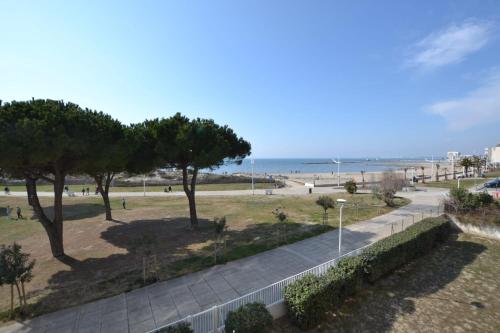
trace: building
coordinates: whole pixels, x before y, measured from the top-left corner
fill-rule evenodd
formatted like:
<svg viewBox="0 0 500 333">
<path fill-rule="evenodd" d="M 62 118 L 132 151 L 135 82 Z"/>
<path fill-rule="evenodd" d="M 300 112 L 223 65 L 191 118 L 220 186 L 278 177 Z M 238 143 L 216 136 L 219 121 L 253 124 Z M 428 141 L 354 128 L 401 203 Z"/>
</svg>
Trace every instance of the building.
<svg viewBox="0 0 500 333">
<path fill-rule="evenodd" d="M 460 159 L 461 155 L 461 153 L 459 152 L 447 152 L 447 159 L 450 163 L 454 161 L 456 162 Z"/>
<path fill-rule="evenodd" d="M 489 165 L 497 167 L 500 167 L 500 143 L 498 143 L 495 147 L 487 148 L 485 150 L 487 157 L 487 161 Z"/>
</svg>

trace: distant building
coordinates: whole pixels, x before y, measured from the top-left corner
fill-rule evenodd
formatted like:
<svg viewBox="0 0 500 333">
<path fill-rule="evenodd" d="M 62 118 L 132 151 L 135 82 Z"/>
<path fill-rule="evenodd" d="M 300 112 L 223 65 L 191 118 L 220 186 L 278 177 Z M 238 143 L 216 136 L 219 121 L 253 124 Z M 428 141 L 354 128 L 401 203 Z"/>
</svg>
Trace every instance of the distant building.
<svg viewBox="0 0 500 333">
<path fill-rule="evenodd" d="M 447 160 L 450 162 L 454 161 L 456 162 L 460 159 L 461 155 L 461 153 L 459 152 L 447 152 Z"/>
<path fill-rule="evenodd" d="M 500 166 L 500 143 L 498 143 L 495 147 L 487 148 L 485 150 L 487 157 L 487 163 L 493 166 L 498 167 Z"/>
</svg>

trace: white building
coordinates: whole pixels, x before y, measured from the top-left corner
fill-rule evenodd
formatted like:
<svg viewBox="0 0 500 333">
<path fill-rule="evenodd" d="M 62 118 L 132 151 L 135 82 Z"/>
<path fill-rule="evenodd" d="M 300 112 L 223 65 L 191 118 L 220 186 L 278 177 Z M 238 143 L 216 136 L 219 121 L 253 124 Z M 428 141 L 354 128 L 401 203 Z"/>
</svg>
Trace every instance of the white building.
<svg viewBox="0 0 500 333">
<path fill-rule="evenodd" d="M 499 142 L 496 146 L 496 147 L 487 148 L 486 147 L 485 152 L 487 152 L 487 160 L 490 165 L 498 167 L 499 165 L 500 167 L 500 144 Z"/>
<path fill-rule="evenodd" d="M 459 152 L 447 152 L 447 158 L 450 163 L 453 161 L 457 162 L 459 159 L 461 155 L 461 153 Z"/>
</svg>

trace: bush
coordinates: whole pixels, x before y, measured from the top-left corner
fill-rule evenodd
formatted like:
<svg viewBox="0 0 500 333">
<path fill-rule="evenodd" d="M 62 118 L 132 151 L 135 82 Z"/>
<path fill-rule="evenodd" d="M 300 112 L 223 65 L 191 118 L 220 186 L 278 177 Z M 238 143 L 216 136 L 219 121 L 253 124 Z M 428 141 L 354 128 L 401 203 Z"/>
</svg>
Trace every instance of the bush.
<svg viewBox="0 0 500 333">
<path fill-rule="evenodd" d="M 298 326 L 303 329 L 311 328 L 323 321 L 327 311 L 340 307 L 347 297 L 351 296 L 361 288 L 363 281 L 363 261 L 358 257 L 350 257 L 340 261 L 337 266 L 330 268 L 323 276 L 319 277 L 313 275 L 309 275 L 293 283 L 285 288 L 284 297 L 285 303 L 291 320 Z"/>
<path fill-rule="evenodd" d="M 451 229 L 448 219 L 444 217 L 426 219 L 398 233 L 377 242 L 359 256 L 343 259 L 334 267 L 330 268 L 325 274 L 319 277 L 312 275 L 305 276 L 286 287 L 284 293 L 284 299 L 290 319 L 298 326 L 303 329 L 311 328 L 318 324 L 325 319 L 326 312 L 337 309 L 343 304 L 346 299 L 359 291 L 365 281 L 374 281 L 411 260 L 430 251 L 437 243 L 445 240 Z"/>
<path fill-rule="evenodd" d="M 250 303 L 244 305 L 235 311 L 229 312 L 225 321 L 225 332 L 231 333 L 234 331 L 238 333 L 260 333 L 267 332 L 273 324 L 273 318 L 263 303 Z"/>
<path fill-rule="evenodd" d="M 451 213 L 461 212 L 461 213 L 473 211 L 479 208 L 489 207 L 494 202 L 494 198 L 486 192 L 482 192 L 477 194 L 471 193 L 466 189 L 462 188 L 457 188 L 455 187 L 450 190 L 449 197 L 451 198 L 445 202 L 445 208 L 447 212 L 453 212 Z"/>
<path fill-rule="evenodd" d="M 394 206 L 394 199 L 396 192 L 401 190 L 405 184 L 405 180 L 399 175 L 392 171 L 387 171 L 383 173 L 382 178 L 379 185 L 373 187 L 372 192 L 379 200 L 383 200 L 387 206 L 392 207 Z"/>
<path fill-rule="evenodd" d="M 352 195 L 356 193 L 357 191 L 357 186 L 356 182 L 352 179 L 346 182 L 345 181 L 344 187 L 347 192 Z"/>
<path fill-rule="evenodd" d="M 155 331 L 158 333 L 192 333 L 194 332 L 189 323 L 185 322 L 180 322 L 182 323 L 176 324 L 176 325 L 160 329 L 161 330 Z"/>
<path fill-rule="evenodd" d="M 307 275 L 286 287 L 284 291 L 284 299 L 288 314 L 293 323 L 303 329 L 310 328 L 324 320 L 326 312 L 329 307 L 328 298 L 325 294 L 326 287 L 325 284 L 325 280 L 314 275 Z"/>
<path fill-rule="evenodd" d="M 409 227 L 405 230 L 390 236 L 377 242 L 366 250 L 362 255 L 362 258 L 367 281 L 373 282 L 410 261 L 430 251 L 437 243 L 445 240 L 451 229 L 448 218 L 444 217 L 426 219 Z"/>
</svg>

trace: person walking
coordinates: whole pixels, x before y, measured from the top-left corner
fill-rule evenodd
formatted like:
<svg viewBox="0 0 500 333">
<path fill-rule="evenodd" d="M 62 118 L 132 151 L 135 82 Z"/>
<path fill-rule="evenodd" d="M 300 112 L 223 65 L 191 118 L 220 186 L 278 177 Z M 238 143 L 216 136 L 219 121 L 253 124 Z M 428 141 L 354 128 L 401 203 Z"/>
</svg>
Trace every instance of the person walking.
<svg viewBox="0 0 500 333">
<path fill-rule="evenodd" d="M 90 194 L 90 190 L 88 186 L 86 189 L 86 193 L 88 197 Z"/>
<path fill-rule="evenodd" d="M 22 213 L 21 212 L 21 208 L 18 206 L 16 207 L 17 219 L 23 219 Z"/>
<path fill-rule="evenodd" d="M 85 188 L 82 188 L 82 196 L 85 196 Z"/>
<path fill-rule="evenodd" d="M 6 210 L 6 215 L 8 219 L 10 219 L 10 215 L 11 211 L 10 205 L 7 205 Z"/>
<path fill-rule="evenodd" d="M 126 209 L 126 201 L 124 197 L 122 197 L 122 205 L 123 209 Z"/>
<path fill-rule="evenodd" d="M 168 188 L 168 192 L 172 192 L 172 188 L 169 184 Z"/>
</svg>

